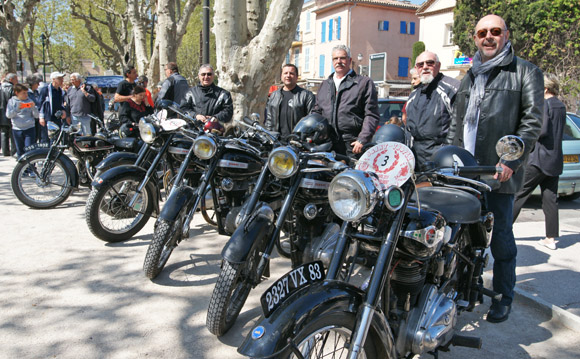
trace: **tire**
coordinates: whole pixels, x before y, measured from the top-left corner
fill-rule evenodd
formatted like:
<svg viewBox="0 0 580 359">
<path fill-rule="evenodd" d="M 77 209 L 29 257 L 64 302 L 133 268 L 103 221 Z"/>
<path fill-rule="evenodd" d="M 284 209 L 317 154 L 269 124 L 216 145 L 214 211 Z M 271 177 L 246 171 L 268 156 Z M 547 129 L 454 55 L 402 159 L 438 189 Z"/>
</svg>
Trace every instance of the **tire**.
<svg viewBox="0 0 580 359">
<path fill-rule="evenodd" d="M 348 347 L 355 321 L 355 315 L 351 313 L 337 312 L 330 312 L 314 318 L 309 322 L 305 323 L 298 333 L 293 341 L 305 359 L 322 358 L 332 357 L 333 358 L 347 358 L 348 354 Z M 368 335 L 365 341 L 364 347 L 364 351 L 360 353 L 359 358 L 374 359 L 379 357 L 379 351 L 377 349 L 372 335 Z M 380 358 L 395 359 L 395 356 L 382 356 L 381 354 Z M 291 354 L 286 358 L 296 359 L 295 354 Z"/>
<path fill-rule="evenodd" d="M 178 220 L 171 222 L 161 219 L 160 218 L 156 224 L 153 239 L 148 248 L 144 262 L 143 269 L 146 277 L 153 280 L 163 269 L 168 259 L 172 252 L 177 246 L 181 236 L 181 229 L 182 221 Z"/>
<path fill-rule="evenodd" d="M 234 324 L 248 296 L 252 286 L 247 275 L 244 275 L 244 268 L 254 261 L 249 260 L 244 263 L 234 263 L 224 260 L 215 288 L 210 299 L 206 322 L 207 329 L 214 335 L 221 336 L 227 332 Z"/>
<path fill-rule="evenodd" d="M 64 202 L 70 195 L 72 190 L 71 181 L 73 174 L 69 173 L 61 159 L 57 158 L 54 164 L 54 168 L 47 176 L 45 181 L 40 180 L 40 173 L 46 159 L 46 155 L 40 154 L 29 158 L 28 162 L 18 162 L 13 170 L 11 178 L 11 187 L 16 197 L 24 204 L 32 208 L 41 209 L 46 209 L 54 207 Z M 30 174 L 33 170 L 33 175 Z"/>
<path fill-rule="evenodd" d="M 104 241 L 113 243 L 129 239 L 143 228 L 151 216 L 153 209 L 153 194 L 147 185 L 137 202 L 143 210 L 137 211 L 132 208 L 128 208 L 127 204 L 134 194 L 137 187 L 141 181 L 139 177 L 129 176 L 122 177 L 108 184 L 98 188 L 93 188 L 87 200 L 85 212 L 85 218 L 90 231 L 98 238 Z"/>
<path fill-rule="evenodd" d="M 572 201 L 577 199 L 580 198 L 580 192 L 576 192 L 570 195 L 564 195 L 559 197 L 560 200 L 567 201 Z"/>
</svg>

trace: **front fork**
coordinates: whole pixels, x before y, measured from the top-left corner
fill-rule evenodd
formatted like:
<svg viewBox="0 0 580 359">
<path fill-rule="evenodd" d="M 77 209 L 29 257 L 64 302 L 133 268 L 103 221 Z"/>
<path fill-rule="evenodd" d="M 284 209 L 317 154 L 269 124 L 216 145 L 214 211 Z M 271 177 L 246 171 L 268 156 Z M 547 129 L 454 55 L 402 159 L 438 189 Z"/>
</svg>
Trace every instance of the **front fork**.
<svg viewBox="0 0 580 359">
<path fill-rule="evenodd" d="M 182 237 L 187 239 L 189 231 L 191 222 L 194 216 L 195 212 L 201 201 L 202 196 L 205 196 L 206 190 L 215 171 L 219 160 L 213 160 L 210 165 L 208 169 L 203 175 L 201 181 L 198 186 L 196 192 L 194 196 L 194 201 L 193 205 L 188 212 L 185 218 L 182 228 Z M 217 213 L 217 207 L 216 210 Z"/>
</svg>

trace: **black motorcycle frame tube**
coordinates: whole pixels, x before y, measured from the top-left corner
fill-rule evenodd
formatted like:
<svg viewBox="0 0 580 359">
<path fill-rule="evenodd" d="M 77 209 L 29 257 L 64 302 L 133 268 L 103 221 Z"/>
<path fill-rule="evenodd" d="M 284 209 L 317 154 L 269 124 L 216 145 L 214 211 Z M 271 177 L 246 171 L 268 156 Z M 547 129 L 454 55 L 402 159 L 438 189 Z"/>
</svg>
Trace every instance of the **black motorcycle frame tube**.
<svg viewBox="0 0 580 359">
<path fill-rule="evenodd" d="M 140 155 L 130 152 L 113 152 L 106 157 L 100 162 L 99 162 L 95 168 L 98 171 L 102 173 L 111 168 L 119 165 L 132 164 L 138 165 L 137 162 Z"/>
<path fill-rule="evenodd" d="M 373 270 L 371 276 L 366 294 L 365 299 L 358 310 L 354 330 L 351 337 L 351 344 L 349 351 L 348 358 L 353 359 L 357 359 L 360 352 L 363 347 L 370 328 L 372 320 L 375 316 L 375 312 L 379 302 L 387 277 L 388 268 L 392 261 L 395 251 L 396 246 L 402 227 L 407 205 L 413 191 L 413 186 L 408 183 L 403 188 L 405 195 L 403 205 L 398 211 L 391 223 L 389 232 L 383 241 Z"/>
<path fill-rule="evenodd" d="M 18 159 L 18 163 L 29 163 L 30 158 L 34 156 L 41 155 L 46 156 L 46 161 L 52 163 L 46 169 L 42 168 L 41 173 L 35 173 L 39 178 L 43 178 L 42 175 L 44 172 L 44 179 L 47 174 L 51 172 L 57 159 L 61 160 L 65 169 L 69 174 L 69 179 L 71 187 L 78 188 L 79 182 L 79 176 L 78 172 L 74 163 L 68 156 L 64 155 L 62 150 L 58 151 L 54 157 L 52 145 L 51 148 L 36 148 L 25 153 Z M 50 169 L 50 172 L 47 170 Z"/>
</svg>

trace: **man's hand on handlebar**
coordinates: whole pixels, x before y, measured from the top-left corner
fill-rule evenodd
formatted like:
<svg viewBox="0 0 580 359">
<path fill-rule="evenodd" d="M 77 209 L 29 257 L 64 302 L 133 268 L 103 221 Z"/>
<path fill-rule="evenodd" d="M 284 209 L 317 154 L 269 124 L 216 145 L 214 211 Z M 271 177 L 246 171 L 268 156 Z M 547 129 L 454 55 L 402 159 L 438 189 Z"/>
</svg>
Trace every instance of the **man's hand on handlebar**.
<svg viewBox="0 0 580 359">
<path fill-rule="evenodd" d="M 494 175 L 494 179 L 499 180 L 499 182 L 504 182 L 508 181 L 511 177 L 513 173 L 513 170 L 507 166 L 501 163 L 498 163 L 498 166 L 502 168 L 502 172 L 501 173 L 497 173 Z"/>
</svg>

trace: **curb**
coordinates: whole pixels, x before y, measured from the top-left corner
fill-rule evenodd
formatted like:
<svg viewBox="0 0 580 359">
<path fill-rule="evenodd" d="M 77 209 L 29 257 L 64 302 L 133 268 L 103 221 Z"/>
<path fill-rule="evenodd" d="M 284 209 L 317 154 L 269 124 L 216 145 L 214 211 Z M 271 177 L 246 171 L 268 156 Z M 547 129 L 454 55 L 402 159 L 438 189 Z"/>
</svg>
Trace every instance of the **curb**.
<svg viewBox="0 0 580 359">
<path fill-rule="evenodd" d="M 525 305 L 533 307 L 548 315 L 551 319 L 573 331 L 580 333 L 580 317 L 546 301 L 535 294 L 533 294 L 521 289 L 516 285 L 514 290 L 515 294 L 514 300 L 518 301 Z M 488 273 L 483 273 L 484 286 L 487 288 L 492 288 L 492 275 Z"/>
</svg>

